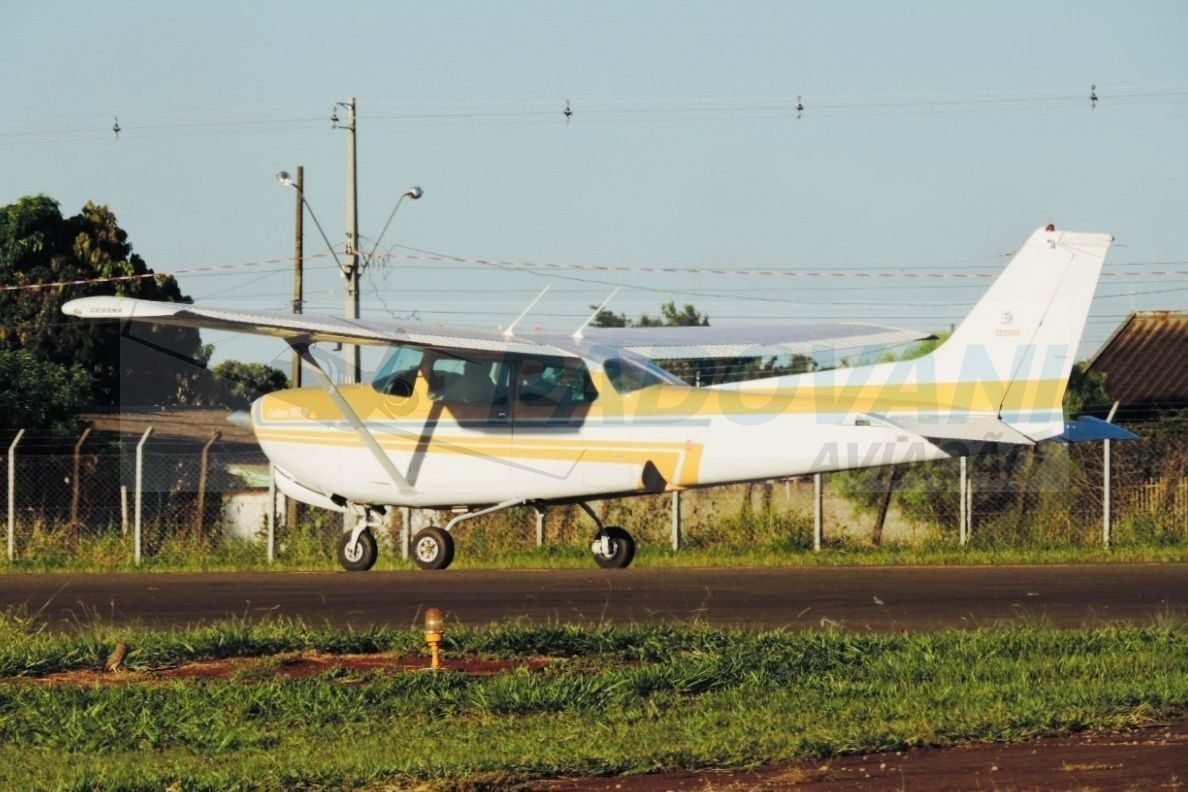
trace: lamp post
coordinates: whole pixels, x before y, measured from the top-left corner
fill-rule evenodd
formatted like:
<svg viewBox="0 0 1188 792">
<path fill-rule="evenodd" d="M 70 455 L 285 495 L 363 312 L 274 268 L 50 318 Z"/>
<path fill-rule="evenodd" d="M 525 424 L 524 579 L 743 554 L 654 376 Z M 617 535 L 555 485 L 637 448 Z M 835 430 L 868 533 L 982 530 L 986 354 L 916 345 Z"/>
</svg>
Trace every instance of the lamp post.
<svg viewBox="0 0 1188 792">
<path fill-rule="evenodd" d="M 403 200 L 407 197 L 413 200 L 418 200 L 425 194 L 420 186 L 414 186 L 403 192 L 397 200 L 363 265 L 363 269 L 366 269 L 371 263 L 375 256 L 381 242 Z"/>
<path fill-rule="evenodd" d="M 345 276 L 347 272 L 323 229 L 312 208 L 305 196 L 302 188 L 287 171 L 280 171 L 276 176 L 277 181 L 284 186 L 295 189 L 314 222 L 319 232 L 340 270 Z"/>
<path fill-rule="evenodd" d="M 423 196 L 423 190 L 419 187 L 412 187 L 406 190 L 400 195 L 370 253 L 364 261 L 360 263 L 357 249 L 348 250 L 349 262 L 344 264 L 330 242 L 299 184 L 284 170 L 276 175 L 277 180 L 284 186 L 297 190 L 305 207 L 309 212 L 323 240 L 329 249 L 344 278 L 347 282 L 347 301 L 346 314 L 349 319 L 358 318 L 360 299 L 358 284 L 361 275 L 376 255 L 380 242 L 390 225 L 397 211 L 405 198 L 417 200 Z M 359 383 L 362 377 L 360 353 L 358 345 L 348 345 L 343 351 L 350 362 L 347 367 L 350 383 Z"/>
</svg>

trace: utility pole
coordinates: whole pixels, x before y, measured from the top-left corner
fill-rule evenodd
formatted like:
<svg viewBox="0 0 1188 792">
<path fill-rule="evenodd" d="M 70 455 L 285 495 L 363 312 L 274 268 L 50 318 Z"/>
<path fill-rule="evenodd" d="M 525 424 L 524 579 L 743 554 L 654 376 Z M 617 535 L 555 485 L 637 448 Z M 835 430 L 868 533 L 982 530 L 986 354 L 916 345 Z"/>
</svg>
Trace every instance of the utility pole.
<svg viewBox="0 0 1188 792">
<path fill-rule="evenodd" d="M 303 165 L 297 165 L 295 188 L 296 197 L 294 247 L 294 292 L 292 310 L 294 314 L 303 314 L 303 266 L 304 262 L 303 243 L 304 199 Z M 275 496 L 275 470 L 270 466 L 270 487 L 271 496 L 269 502 L 267 559 L 271 564 L 274 553 L 276 497 Z M 286 527 L 291 531 L 296 529 L 299 516 L 299 504 L 294 498 L 285 497 L 286 509 L 285 519 Z M 296 388 L 302 387 L 302 362 L 298 353 L 294 350 L 292 354 L 291 377 L 292 386 Z"/>
<path fill-rule="evenodd" d="M 292 308 L 293 314 L 303 314 L 303 218 L 304 214 L 303 197 L 303 166 L 298 165 L 296 175 L 296 188 L 294 274 L 294 294 Z M 302 372 L 300 356 L 294 351 L 292 355 L 291 380 L 293 387 L 302 387 Z"/>
<path fill-rule="evenodd" d="M 356 161 L 356 99 L 352 97 L 341 105 L 347 110 L 347 121 L 343 127 L 347 133 L 346 204 L 346 282 L 346 315 L 348 319 L 358 319 L 360 310 L 360 261 L 358 247 L 357 170 Z M 347 384 L 358 384 L 361 380 L 361 354 L 359 345 L 347 345 L 344 349 L 347 367 Z"/>
</svg>

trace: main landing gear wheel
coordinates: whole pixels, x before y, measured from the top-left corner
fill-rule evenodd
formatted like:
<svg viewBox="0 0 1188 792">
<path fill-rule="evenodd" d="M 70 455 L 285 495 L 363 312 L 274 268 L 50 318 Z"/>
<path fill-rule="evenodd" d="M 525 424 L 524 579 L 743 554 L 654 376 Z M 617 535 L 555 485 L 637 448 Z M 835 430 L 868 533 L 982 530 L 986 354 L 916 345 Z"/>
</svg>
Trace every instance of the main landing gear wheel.
<svg viewBox="0 0 1188 792">
<path fill-rule="evenodd" d="M 415 564 L 422 569 L 431 570 L 438 570 L 447 568 L 453 560 L 454 552 L 454 543 L 451 535 L 443 529 L 435 527 L 427 527 L 416 534 L 413 538 L 411 552 L 412 558 Z"/>
<path fill-rule="evenodd" d="M 598 566 L 605 569 L 620 568 L 626 568 L 633 559 L 635 551 L 635 544 L 633 538 L 625 529 L 615 526 L 610 526 L 597 533 L 594 538 L 591 548 L 594 559 Z"/>
<path fill-rule="evenodd" d="M 373 567 L 378 557 L 378 544 L 370 530 L 363 530 L 359 535 L 356 542 L 352 545 L 350 541 L 351 533 L 343 532 L 337 541 L 337 557 L 343 568 L 348 571 L 367 571 Z"/>
</svg>

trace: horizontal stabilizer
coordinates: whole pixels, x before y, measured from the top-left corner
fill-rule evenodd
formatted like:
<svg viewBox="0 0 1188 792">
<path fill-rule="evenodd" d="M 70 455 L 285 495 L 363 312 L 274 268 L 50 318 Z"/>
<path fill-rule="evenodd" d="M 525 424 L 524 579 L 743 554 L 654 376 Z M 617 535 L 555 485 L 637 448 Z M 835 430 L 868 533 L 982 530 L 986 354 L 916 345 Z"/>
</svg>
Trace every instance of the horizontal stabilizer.
<svg viewBox="0 0 1188 792">
<path fill-rule="evenodd" d="M 873 415 L 879 421 L 899 428 L 930 440 L 949 441 L 966 441 L 984 443 L 1002 443 L 1024 445 L 1034 445 L 1035 441 L 991 414 L 971 414 L 964 413 L 944 418 L 932 416 L 925 417 Z"/>
<path fill-rule="evenodd" d="M 1088 416 L 1083 416 L 1077 419 L 1066 422 L 1066 428 L 1064 434 L 1052 439 L 1063 442 L 1080 442 L 1108 440 L 1133 440 L 1140 439 L 1137 435 L 1119 426 L 1100 419 Z"/>
</svg>

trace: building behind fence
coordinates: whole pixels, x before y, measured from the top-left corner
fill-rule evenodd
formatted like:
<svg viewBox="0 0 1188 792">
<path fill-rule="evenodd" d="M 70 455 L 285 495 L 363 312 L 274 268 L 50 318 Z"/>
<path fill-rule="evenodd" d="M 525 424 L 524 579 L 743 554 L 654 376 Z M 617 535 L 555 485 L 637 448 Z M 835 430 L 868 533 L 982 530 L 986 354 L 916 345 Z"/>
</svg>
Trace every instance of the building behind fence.
<svg viewBox="0 0 1188 792">
<path fill-rule="evenodd" d="M 860 546 L 876 544 L 971 543 L 977 546 L 1088 546 L 1104 542 L 1175 544 L 1188 538 L 1188 422 L 1165 420 L 1131 427 L 1142 439 L 1112 444 L 1108 467 L 1102 443 L 1002 449 L 967 458 L 965 487 L 961 482 L 961 460 L 750 484 L 604 502 L 600 508 L 605 519 L 628 528 L 645 544 L 706 550 L 760 547 L 795 551 L 841 543 Z M 3 461 L 11 559 L 65 558 L 89 544 L 125 558 L 133 553 L 139 503 L 140 552 L 151 558 L 172 546 L 209 547 L 236 540 L 267 541 L 270 501 L 276 520 L 294 530 L 296 513 L 270 492 L 269 463 L 249 435 L 224 426 L 222 413 L 203 419 L 161 414 L 147 413 L 118 422 L 100 417 L 79 438 L 50 440 L 32 429 L 10 440 Z M 531 508 L 475 520 L 459 537 L 469 551 L 527 549 L 538 543 L 582 545 L 594 534 L 590 522 L 573 507 L 557 507 L 535 522 Z M 311 509 L 300 518 L 307 532 L 324 534 L 327 554 L 342 519 Z M 443 522 L 446 517 L 425 512 L 411 518 L 415 526 Z M 399 549 L 405 517 L 393 510 L 394 545 Z M 1111 522 L 1105 523 L 1107 485 Z"/>
</svg>

